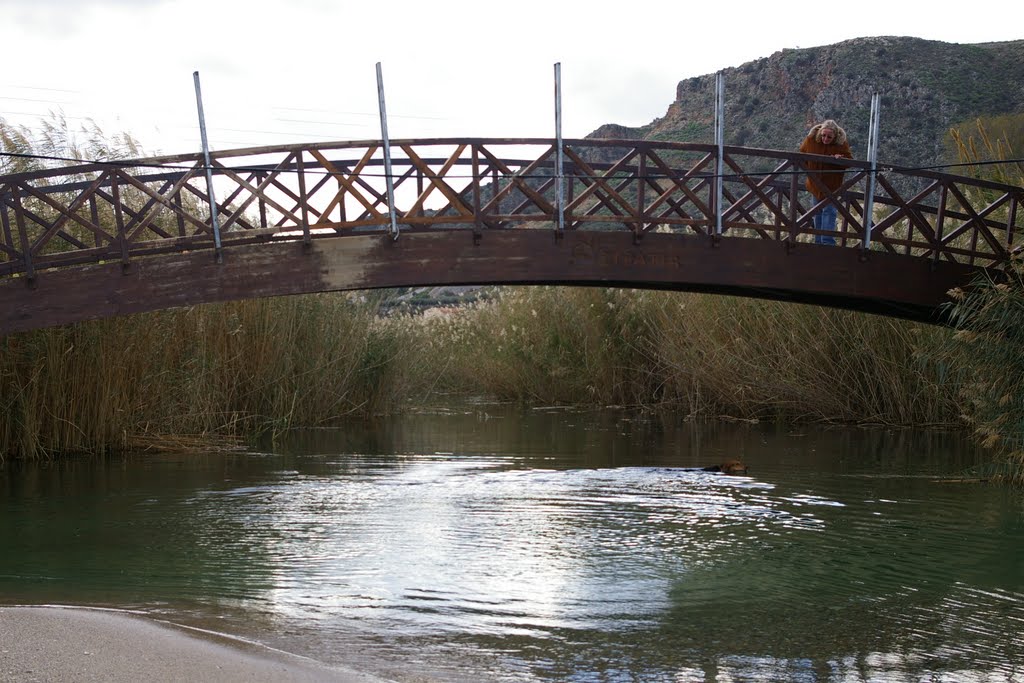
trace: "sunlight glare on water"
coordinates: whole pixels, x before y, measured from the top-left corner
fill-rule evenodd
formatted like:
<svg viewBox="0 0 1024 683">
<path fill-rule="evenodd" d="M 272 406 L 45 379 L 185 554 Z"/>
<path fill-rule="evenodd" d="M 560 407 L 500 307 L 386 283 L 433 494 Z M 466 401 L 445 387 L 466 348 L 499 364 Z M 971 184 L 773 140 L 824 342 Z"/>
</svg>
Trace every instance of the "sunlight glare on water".
<svg viewBox="0 0 1024 683">
<path fill-rule="evenodd" d="M 339 608 L 360 613 L 362 618 L 387 620 L 380 626 L 406 634 L 448 631 L 540 634 L 554 628 L 576 628 L 602 624 L 638 601 L 666 603 L 671 578 L 701 559 L 687 556 L 729 543 L 730 525 L 754 519 L 770 531 L 813 524 L 813 517 L 791 515 L 759 492 L 770 487 L 748 480 L 677 471 L 644 469 L 545 471 L 495 471 L 497 464 L 484 461 L 437 462 L 426 456 L 366 492 L 366 482 L 305 478 L 257 493 L 236 504 L 234 514 L 262 520 L 250 541 L 266 543 L 266 552 L 289 571 L 264 598 L 269 609 L 296 616 Z M 685 530 L 704 528 L 711 534 L 701 542 Z"/>
</svg>

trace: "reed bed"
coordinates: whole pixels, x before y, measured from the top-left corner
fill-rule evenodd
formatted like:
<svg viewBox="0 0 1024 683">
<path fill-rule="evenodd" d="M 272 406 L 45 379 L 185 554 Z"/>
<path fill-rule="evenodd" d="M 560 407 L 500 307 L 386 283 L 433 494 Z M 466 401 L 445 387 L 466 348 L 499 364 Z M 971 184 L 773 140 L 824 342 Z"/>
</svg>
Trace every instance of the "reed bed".
<svg viewBox="0 0 1024 683">
<path fill-rule="evenodd" d="M 375 312 L 340 295 L 326 294 L 203 306 L 93 322 L 9 336 L 0 340 L 0 456 L 34 458 L 70 452 L 103 452 L 206 438 L 210 440 L 327 423 L 346 415 L 365 415 L 396 410 L 396 404 L 415 391 L 412 370 L 424 367 L 415 360 L 417 342 L 405 336 L 416 332 L 412 326 L 376 317 Z"/>
<path fill-rule="evenodd" d="M 431 323 L 436 355 L 451 349 L 444 378 L 451 392 L 493 394 L 503 398 L 544 403 L 582 403 L 672 410 L 692 417 L 775 418 L 906 425 L 952 425 L 961 420 L 947 358 L 939 352 L 951 334 L 944 329 L 874 316 L 784 303 L 718 296 L 648 291 L 570 288 L 507 289 L 495 300 Z"/>
<path fill-rule="evenodd" d="M 7 457 L 37 457 L 76 451 L 99 452 L 241 436 L 296 427 L 330 424 L 345 416 L 393 412 L 456 395 L 486 395 L 533 404 L 619 406 L 676 412 L 688 417 L 815 420 L 908 425 L 948 425 L 962 421 L 945 330 L 877 317 L 782 303 L 715 296 L 617 289 L 536 287 L 503 289 L 491 299 L 422 316 L 380 316 L 375 308 L 339 294 L 248 301 L 159 312 L 9 336 L 0 342 L 0 451 Z"/>
</svg>

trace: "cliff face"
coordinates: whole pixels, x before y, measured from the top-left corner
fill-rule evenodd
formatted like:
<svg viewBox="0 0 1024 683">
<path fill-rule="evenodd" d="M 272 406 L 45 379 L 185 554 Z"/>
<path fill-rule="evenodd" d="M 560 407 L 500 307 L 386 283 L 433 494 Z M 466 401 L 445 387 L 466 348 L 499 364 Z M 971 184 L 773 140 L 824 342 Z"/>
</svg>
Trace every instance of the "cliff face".
<svg viewBox="0 0 1024 683">
<path fill-rule="evenodd" d="M 725 143 L 731 145 L 776 149 L 795 149 L 813 123 L 831 117 L 848 131 L 856 158 L 866 158 L 871 97 L 875 91 L 881 95 L 879 158 L 883 163 L 905 166 L 930 166 L 948 159 L 946 139 L 950 126 L 980 117 L 1024 112 L 1024 40 L 998 43 L 954 44 L 900 37 L 860 38 L 817 48 L 785 50 L 725 71 Z M 592 138 L 629 138 L 711 143 L 714 139 L 714 73 L 681 81 L 665 115 L 638 129 L 609 124 L 588 135 Z"/>
</svg>

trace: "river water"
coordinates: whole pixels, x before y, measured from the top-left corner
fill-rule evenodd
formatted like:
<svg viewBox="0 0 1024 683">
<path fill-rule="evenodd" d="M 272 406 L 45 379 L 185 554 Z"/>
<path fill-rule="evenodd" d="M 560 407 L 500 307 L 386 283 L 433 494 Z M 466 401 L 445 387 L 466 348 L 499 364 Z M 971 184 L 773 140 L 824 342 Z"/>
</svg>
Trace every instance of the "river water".
<svg viewBox="0 0 1024 683">
<path fill-rule="evenodd" d="M 1024 505 L 1020 491 L 953 479 L 984 458 L 960 436 L 919 432 L 737 424 L 706 425 L 613 412 L 589 413 L 477 405 L 293 435 L 245 454 L 153 455 L 0 467 L 0 600 L 7 603 L 97 605 L 141 610 L 167 620 L 237 635 L 326 662 L 351 666 L 400 681 L 1024 681 Z M 732 458 L 748 462 L 749 476 L 736 477 L 685 470 Z"/>
</svg>

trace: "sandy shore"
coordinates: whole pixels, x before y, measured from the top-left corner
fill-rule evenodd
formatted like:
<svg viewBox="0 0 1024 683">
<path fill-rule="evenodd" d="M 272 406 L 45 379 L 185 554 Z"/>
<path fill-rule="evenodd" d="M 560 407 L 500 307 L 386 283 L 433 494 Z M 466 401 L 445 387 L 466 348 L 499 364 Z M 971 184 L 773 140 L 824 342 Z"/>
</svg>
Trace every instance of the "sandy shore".
<svg viewBox="0 0 1024 683">
<path fill-rule="evenodd" d="M 330 668 L 310 660 L 238 640 L 162 624 L 138 615 L 111 610 L 56 607 L 0 607 L 0 681 L 15 683 L 84 683 L 88 682 L 123 683 L 143 681 L 195 683 L 200 682 L 228 683 L 265 681 L 286 683 L 299 682 L 382 683 L 382 679 L 353 671 Z"/>
</svg>

